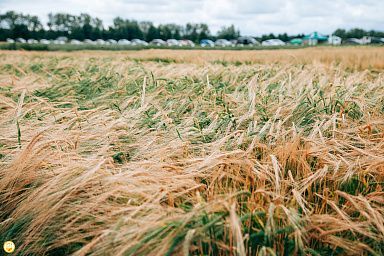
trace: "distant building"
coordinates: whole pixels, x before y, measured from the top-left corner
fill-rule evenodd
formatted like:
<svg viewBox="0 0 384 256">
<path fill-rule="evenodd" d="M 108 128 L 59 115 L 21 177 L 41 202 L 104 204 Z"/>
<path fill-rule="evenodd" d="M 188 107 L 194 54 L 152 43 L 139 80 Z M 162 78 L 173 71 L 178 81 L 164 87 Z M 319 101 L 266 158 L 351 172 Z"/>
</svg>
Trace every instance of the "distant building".
<svg viewBox="0 0 384 256">
<path fill-rule="evenodd" d="M 371 44 L 372 40 L 372 38 L 368 36 L 364 36 L 364 37 L 360 39 L 361 43 L 364 44 Z"/>
<path fill-rule="evenodd" d="M 342 41 L 343 40 L 339 37 L 334 35 L 332 35 L 328 37 L 328 44 L 333 45 L 341 45 Z"/>
<path fill-rule="evenodd" d="M 345 40 L 345 44 L 354 45 L 361 45 L 362 43 L 360 39 L 354 38 L 347 38 L 349 39 Z"/>
<path fill-rule="evenodd" d="M 315 45 L 327 42 L 328 41 L 328 37 L 317 32 L 314 32 L 310 34 L 303 37 L 304 44 L 309 45 Z"/>
<path fill-rule="evenodd" d="M 303 40 L 300 38 L 295 38 L 293 39 L 292 39 L 288 42 L 292 45 L 299 46 L 303 45 Z"/>
</svg>

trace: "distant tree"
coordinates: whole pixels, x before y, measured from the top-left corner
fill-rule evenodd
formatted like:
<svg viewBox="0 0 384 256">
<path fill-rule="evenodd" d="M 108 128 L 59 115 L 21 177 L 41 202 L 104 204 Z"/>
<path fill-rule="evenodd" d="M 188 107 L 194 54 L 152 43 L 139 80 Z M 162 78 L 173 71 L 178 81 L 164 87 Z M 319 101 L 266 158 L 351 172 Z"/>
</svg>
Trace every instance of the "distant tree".
<svg viewBox="0 0 384 256">
<path fill-rule="evenodd" d="M 234 39 L 238 38 L 240 35 L 240 31 L 235 29 L 234 25 L 232 25 L 228 27 L 223 27 L 219 30 L 217 34 L 217 38 L 228 39 L 226 40 Z"/>
<path fill-rule="evenodd" d="M 271 33 L 267 35 L 262 35 L 261 40 L 262 41 L 269 40 L 270 39 L 274 39 L 277 37 L 272 33 Z"/>
<path fill-rule="evenodd" d="M 160 37 L 159 31 L 155 26 L 151 25 L 148 30 L 147 35 L 146 33 L 145 39 L 149 42 Z"/>
<path fill-rule="evenodd" d="M 290 39 L 287 33 L 282 33 L 284 34 L 280 34 L 276 37 L 279 39 L 285 42 L 288 42 Z"/>
<path fill-rule="evenodd" d="M 5 36 L 14 38 L 21 37 L 27 39 L 37 35 L 37 32 L 41 30 L 43 27 L 38 17 L 30 15 L 25 15 L 21 13 L 17 13 L 13 11 L 9 11 L 4 14 L 0 15 L 0 27 L 2 32 L 0 38 L 3 41 Z"/>
<path fill-rule="evenodd" d="M 361 38 L 368 33 L 366 32 L 362 29 L 356 28 L 353 29 L 349 30 L 346 34 L 348 38 Z"/>
<path fill-rule="evenodd" d="M 240 32 L 232 25 L 228 27 L 222 27 L 218 32 L 216 37 L 212 36 L 208 25 L 204 23 L 188 23 L 184 26 L 173 24 L 162 24 L 155 26 L 151 21 L 145 21 L 139 22 L 135 20 L 124 19 L 120 17 L 115 18 L 112 25 L 107 28 L 104 28 L 102 20 L 85 13 L 78 15 L 74 15 L 67 13 L 49 13 L 46 27 L 43 26 L 40 20 L 37 16 L 27 15 L 13 11 L 8 11 L 4 13 L 0 13 L 0 40 L 3 41 L 7 38 L 15 38 L 19 37 L 27 39 L 31 38 L 38 39 L 55 39 L 60 36 L 66 36 L 71 39 L 83 40 L 88 38 L 93 40 L 100 39 L 132 39 L 137 38 L 149 41 L 158 38 L 165 39 L 188 39 L 198 43 L 202 39 L 208 39 L 219 38 L 232 39 L 240 36 Z M 349 38 L 360 38 L 364 36 L 380 37 L 384 38 L 384 32 L 373 30 L 366 31 L 359 28 L 354 28 L 349 30 L 341 29 L 337 29 L 333 34 L 344 39 Z M 303 37 L 303 34 L 296 35 L 280 34 L 276 36 L 273 33 L 256 38 L 261 41 L 274 38 L 278 38 L 284 41 L 288 41 L 297 37 Z"/>
<path fill-rule="evenodd" d="M 210 31 L 208 25 L 203 23 L 199 23 L 197 27 L 198 27 L 198 37 L 199 35 L 198 41 L 199 41 L 205 38 L 209 38 L 211 37 L 210 35 Z"/>
<path fill-rule="evenodd" d="M 139 22 L 139 27 L 143 34 L 145 40 L 149 40 L 147 38 L 149 30 L 153 24 L 152 22 L 148 21 L 141 21 L 143 22 Z"/>
<path fill-rule="evenodd" d="M 136 38 L 140 39 L 144 39 L 144 35 L 139 26 L 138 22 L 134 20 L 125 20 L 119 17 L 118 17 L 114 19 L 112 28 L 110 26 L 110 31 L 115 39 L 128 39 L 130 40 Z"/>
<path fill-rule="evenodd" d="M 334 33 L 333 31 L 333 35 L 337 36 L 343 39 L 346 39 L 347 37 L 346 30 L 344 29 L 337 29 Z"/>
</svg>

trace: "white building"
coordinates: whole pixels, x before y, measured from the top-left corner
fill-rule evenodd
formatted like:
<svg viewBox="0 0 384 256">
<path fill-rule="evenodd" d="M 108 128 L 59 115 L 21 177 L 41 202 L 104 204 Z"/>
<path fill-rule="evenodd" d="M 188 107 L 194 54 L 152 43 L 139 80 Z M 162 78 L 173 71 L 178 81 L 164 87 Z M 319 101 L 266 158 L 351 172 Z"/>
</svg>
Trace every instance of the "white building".
<svg viewBox="0 0 384 256">
<path fill-rule="evenodd" d="M 334 35 L 330 35 L 328 38 L 328 44 L 333 45 L 341 45 L 342 41 L 343 40 L 339 37 Z"/>
</svg>

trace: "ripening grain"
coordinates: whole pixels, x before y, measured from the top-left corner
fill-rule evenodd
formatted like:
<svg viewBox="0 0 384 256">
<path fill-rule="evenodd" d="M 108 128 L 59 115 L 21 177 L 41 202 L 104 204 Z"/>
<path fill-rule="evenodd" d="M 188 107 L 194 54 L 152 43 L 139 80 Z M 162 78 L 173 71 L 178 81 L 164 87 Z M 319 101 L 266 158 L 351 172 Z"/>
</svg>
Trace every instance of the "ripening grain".
<svg viewBox="0 0 384 256">
<path fill-rule="evenodd" d="M 384 48 L 366 47 L 265 51 L 185 51 L 155 50 L 132 52 L 86 52 L 62 53 L 0 52 L 0 238 L 15 241 L 17 255 L 272 255 L 381 255 L 384 251 Z"/>
</svg>

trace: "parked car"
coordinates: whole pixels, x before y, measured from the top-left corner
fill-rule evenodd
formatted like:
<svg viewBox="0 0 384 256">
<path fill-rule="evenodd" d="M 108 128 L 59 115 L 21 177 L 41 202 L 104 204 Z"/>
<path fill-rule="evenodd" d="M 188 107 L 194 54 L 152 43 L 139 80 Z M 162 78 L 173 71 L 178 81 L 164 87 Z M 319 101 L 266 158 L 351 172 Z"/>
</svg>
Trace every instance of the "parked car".
<svg viewBox="0 0 384 256">
<path fill-rule="evenodd" d="M 262 42 L 262 46 L 284 46 L 285 44 L 286 43 L 279 39 L 269 39 L 267 40 L 266 40 Z"/>
<path fill-rule="evenodd" d="M 113 39 L 108 39 L 107 42 L 108 43 L 112 45 L 117 44 L 117 41 Z"/>
<path fill-rule="evenodd" d="M 38 42 L 40 42 L 40 44 L 45 44 L 46 45 L 51 43 L 51 41 L 46 39 L 42 39 Z"/>
<path fill-rule="evenodd" d="M 16 42 L 21 43 L 26 43 L 26 40 L 22 38 L 18 38 L 17 37 Z"/>
<path fill-rule="evenodd" d="M 70 39 L 70 44 L 74 45 L 78 45 L 82 44 L 82 42 L 78 40 L 74 39 L 72 39 L 71 41 Z"/>
<path fill-rule="evenodd" d="M 83 42 L 86 44 L 92 44 L 92 45 L 96 44 L 96 42 L 90 39 L 85 39 Z"/>
<path fill-rule="evenodd" d="M 117 43 L 120 45 L 130 45 L 131 43 L 129 40 L 125 39 L 120 39 L 120 41 L 119 39 Z"/>
<path fill-rule="evenodd" d="M 131 42 L 132 45 L 139 46 L 147 46 L 148 44 L 148 43 L 140 39 L 132 39 Z"/>
<path fill-rule="evenodd" d="M 68 38 L 64 36 L 61 36 L 59 37 L 55 40 L 60 41 L 61 41 L 65 43 L 68 42 Z"/>
<path fill-rule="evenodd" d="M 213 41 L 208 39 L 202 39 L 200 42 L 200 46 L 203 47 L 214 47 L 215 45 Z"/>
<path fill-rule="evenodd" d="M 237 40 L 236 39 L 232 39 L 231 41 L 230 39 L 231 46 L 234 47 L 237 45 Z"/>
<path fill-rule="evenodd" d="M 60 40 L 56 40 L 58 39 L 52 41 L 54 42 L 51 43 L 59 45 L 63 45 L 67 42 Z"/>
<path fill-rule="evenodd" d="M 343 43 L 351 45 L 361 45 L 362 43 L 360 39 L 354 38 L 349 38 Z"/>
<path fill-rule="evenodd" d="M 152 40 L 149 44 L 151 45 L 160 46 L 165 46 L 167 44 L 164 40 L 160 39 L 156 39 Z"/>
<path fill-rule="evenodd" d="M 190 40 L 179 40 L 179 42 L 180 46 L 184 46 L 195 47 L 195 44 Z"/>
<path fill-rule="evenodd" d="M 239 37 L 237 40 L 237 45 L 260 45 L 260 44 L 255 38 L 251 37 Z"/>
<path fill-rule="evenodd" d="M 223 47 L 227 47 L 232 46 L 232 43 L 229 41 L 225 39 L 217 39 L 215 42 L 215 46 Z"/>
<path fill-rule="evenodd" d="M 166 42 L 168 46 L 174 47 L 175 46 L 180 46 L 179 41 L 175 39 L 168 39 Z"/>
<path fill-rule="evenodd" d="M 27 42 L 29 44 L 36 44 L 39 42 L 37 40 L 33 39 L 28 39 Z"/>
<path fill-rule="evenodd" d="M 15 40 L 10 38 L 7 38 L 6 41 L 8 43 L 15 43 Z"/>
<path fill-rule="evenodd" d="M 106 45 L 107 44 L 106 41 L 105 41 L 102 39 L 98 39 L 95 41 L 97 45 Z"/>
</svg>

